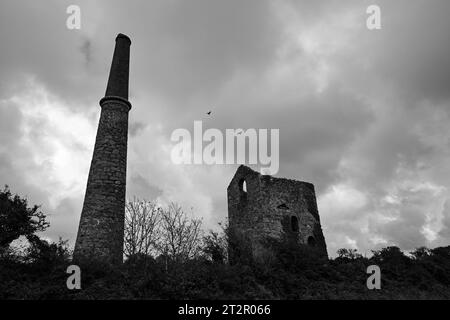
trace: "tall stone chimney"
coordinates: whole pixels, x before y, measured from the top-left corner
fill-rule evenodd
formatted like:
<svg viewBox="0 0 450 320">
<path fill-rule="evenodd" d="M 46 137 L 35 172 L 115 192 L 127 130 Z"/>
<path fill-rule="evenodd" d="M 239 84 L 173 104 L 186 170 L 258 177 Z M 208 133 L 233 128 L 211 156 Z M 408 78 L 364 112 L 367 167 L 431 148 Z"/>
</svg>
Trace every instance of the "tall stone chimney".
<svg viewBox="0 0 450 320">
<path fill-rule="evenodd" d="M 131 105 L 128 99 L 129 71 L 129 61 L 131 40 L 126 35 L 120 34 L 116 37 L 115 48 L 105 96 L 100 100 L 101 112 L 96 139 L 78 231 L 74 253 L 74 261 L 89 260 L 93 259 L 104 262 L 115 264 L 120 264 L 123 260 L 124 219 L 125 209 L 127 151 L 128 115 Z"/>
</svg>

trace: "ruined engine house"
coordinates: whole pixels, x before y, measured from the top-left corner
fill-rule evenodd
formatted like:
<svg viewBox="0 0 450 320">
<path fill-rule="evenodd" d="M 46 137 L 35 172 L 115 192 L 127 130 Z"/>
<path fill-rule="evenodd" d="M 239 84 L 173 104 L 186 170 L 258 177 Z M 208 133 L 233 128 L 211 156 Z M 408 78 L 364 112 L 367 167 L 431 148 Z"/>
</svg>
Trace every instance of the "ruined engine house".
<svg viewBox="0 0 450 320">
<path fill-rule="evenodd" d="M 263 241 L 268 238 L 279 239 L 283 236 L 295 237 L 299 245 L 303 244 L 316 248 L 322 255 L 327 256 L 326 245 L 321 226 L 316 200 L 314 185 L 310 183 L 282 178 L 277 178 L 267 175 L 262 175 L 248 167 L 241 165 L 236 172 L 227 189 L 228 197 L 228 212 L 229 226 L 240 238 L 251 257 L 257 260 L 267 253 L 267 249 Z M 229 253 L 231 261 L 236 254 L 232 248 Z"/>
</svg>

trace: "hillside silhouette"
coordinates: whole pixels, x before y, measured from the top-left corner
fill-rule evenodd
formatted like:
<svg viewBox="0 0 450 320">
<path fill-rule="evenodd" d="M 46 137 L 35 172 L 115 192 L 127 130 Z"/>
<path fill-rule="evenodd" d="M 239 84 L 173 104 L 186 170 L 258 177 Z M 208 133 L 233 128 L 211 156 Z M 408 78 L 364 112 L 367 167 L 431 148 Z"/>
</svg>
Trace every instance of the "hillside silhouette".
<svg viewBox="0 0 450 320">
<path fill-rule="evenodd" d="M 149 201 L 133 200 L 127 204 L 128 227 L 132 229 L 127 231 L 125 237 L 125 262 L 120 266 L 91 262 L 81 266 L 82 290 L 69 290 L 66 285 L 68 275 L 66 271 L 71 262 L 71 251 L 66 241 L 51 243 L 40 238 L 37 233 L 49 227 L 44 216 L 37 206 L 28 207 L 27 201 L 5 189 L 0 194 L 0 241 L 0 299 L 261 299 L 450 299 L 450 246 L 431 249 L 423 247 L 407 254 L 393 246 L 374 251 L 371 257 L 364 257 L 353 249 L 339 249 L 335 259 L 324 258 L 309 246 L 300 245 L 290 238 L 276 240 L 267 238 L 267 246 L 271 247 L 274 255 L 264 263 L 256 262 L 246 258 L 245 254 L 233 264 L 228 263 L 227 248 L 236 244 L 232 231 L 225 227 L 221 232 L 202 232 L 200 220 L 191 217 L 175 204 L 166 208 L 159 208 Z M 378 265 L 381 270 L 381 290 L 369 290 L 365 284 L 369 276 L 366 272 L 368 265 Z M 26 237 L 28 245 L 20 251 L 10 244 L 20 237 Z M 146 222 L 142 224 L 139 232 L 129 221 L 143 221 L 141 212 L 145 212 Z M 137 216 L 133 217 L 133 206 Z"/>
</svg>

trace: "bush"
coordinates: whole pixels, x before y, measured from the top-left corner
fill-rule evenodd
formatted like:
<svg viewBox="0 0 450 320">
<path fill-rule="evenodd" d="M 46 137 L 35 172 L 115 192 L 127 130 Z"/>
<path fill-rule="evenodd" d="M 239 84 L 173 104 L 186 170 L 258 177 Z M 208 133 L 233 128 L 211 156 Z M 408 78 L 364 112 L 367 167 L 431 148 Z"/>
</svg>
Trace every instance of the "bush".
<svg viewBox="0 0 450 320">
<path fill-rule="evenodd" d="M 39 231 L 44 231 L 49 225 L 44 214 L 39 210 L 39 206 L 35 205 L 31 207 L 28 207 L 27 199 L 12 194 L 7 185 L 0 193 L 0 250 L 4 250 L 9 246 L 11 242 L 17 239 L 21 236 L 29 236 Z"/>
</svg>

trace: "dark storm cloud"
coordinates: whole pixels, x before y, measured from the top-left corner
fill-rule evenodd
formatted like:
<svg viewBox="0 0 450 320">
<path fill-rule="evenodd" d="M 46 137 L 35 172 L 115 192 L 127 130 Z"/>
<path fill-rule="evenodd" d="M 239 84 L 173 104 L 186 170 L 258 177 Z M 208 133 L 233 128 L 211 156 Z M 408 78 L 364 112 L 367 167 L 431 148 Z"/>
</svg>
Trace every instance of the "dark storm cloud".
<svg viewBox="0 0 450 320">
<path fill-rule="evenodd" d="M 128 194 L 132 195 L 135 197 L 142 199 L 153 200 L 157 198 L 162 194 L 162 190 L 150 184 L 143 176 L 138 174 L 133 174 L 129 180 L 128 186 Z"/>
<path fill-rule="evenodd" d="M 412 101 L 429 100 L 434 103 L 448 100 L 450 96 L 447 85 L 450 75 L 450 41 L 446 31 L 450 29 L 450 22 L 448 18 L 449 2 L 444 0 L 437 0 L 432 2 L 400 0 L 396 1 L 380 0 L 375 2 L 381 7 L 383 28 L 380 32 L 372 32 L 362 28 L 357 34 L 358 45 L 348 50 L 347 54 L 337 56 L 345 66 L 348 71 L 344 72 L 352 77 L 342 77 L 343 82 L 349 81 L 353 86 L 357 86 L 354 80 L 358 81 L 364 91 L 373 90 L 377 80 L 381 80 L 383 89 L 387 91 L 395 88 L 400 96 L 405 95 L 404 99 L 408 99 Z M 353 7 L 361 8 L 360 13 L 364 13 L 364 9 L 367 4 L 359 1 L 348 1 L 345 5 L 349 10 Z M 353 67 L 357 69 L 360 74 L 350 74 Z M 339 10 L 340 4 L 333 2 L 335 10 Z M 414 103 L 409 106 L 414 108 Z M 361 19 L 366 16 L 362 14 Z"/>
<path fill-rule="evenodd" d="M 279 22 L 271 9 L 270 1 L 202 1 L 176 1 L 166 6 L 164 1 L 149 2 L 146 21 L 136 32 L 135 39 L 145 45 L 146 50 L 139 53 L 137 59 L 141 58 L 147 60 L 145 72 L 140 79 L 152 90 L 157 90 L 178 102 L 195 95 L 206 95 L 219 89 L 236 71 L 249 70 L 256 72 L 266 67 L 275 56 L 276 50 L 281 40 L 281 30 Z"/>
<path fill-rule="evenodd" d="M 138 122 L 133 122 L 129 124 L 129 134 L 132 136 L 134 136 L 138 134 L 141 130 L 145 128 L 146 125 L 144 123 Z"/>
<path fill-rule="evenodd" d="M 92 58 L 92 54 L 91 41 L 89 40 L 85 40 L 80 48 L 81 53 L 84 55 L 86 64 L 88 64 L 90 63 Z"/>
</svg>

